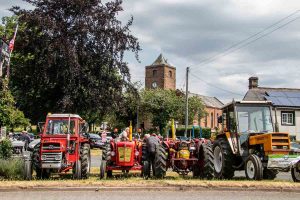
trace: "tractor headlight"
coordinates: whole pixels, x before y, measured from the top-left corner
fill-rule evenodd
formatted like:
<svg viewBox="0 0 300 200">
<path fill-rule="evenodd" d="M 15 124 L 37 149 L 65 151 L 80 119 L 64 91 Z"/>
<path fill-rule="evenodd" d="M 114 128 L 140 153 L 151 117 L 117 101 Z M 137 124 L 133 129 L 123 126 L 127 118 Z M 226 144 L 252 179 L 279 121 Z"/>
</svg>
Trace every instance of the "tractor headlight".
<svg viewBox="0 0 300 200">
<path fill-rule="evenodd" d="M 135 151 L 135 156 L 139 156 L 139 152 L 137 151 Z"/>
<path fill-rule="evenodd" d="M 195 151 L 197 149 L 193 146 L 191 146 L 190 149 L 190 151 Z"/>
<path fill-rule="evenodd" d="M 55 160 L 61 160 L 61 155 L 56 155 L 55 158 Z"/>
<path fill-rule="evenodd" d="M 46 155 L 42 155 L 41 158 L 42 162 L 43 161 L 47 159 L 47 156 Z"/>
<path fill-rule="evenodd" d="M 115 152 L 113 150 L 111 153 L 111 156 L 115 156 Z"/>
</svg>

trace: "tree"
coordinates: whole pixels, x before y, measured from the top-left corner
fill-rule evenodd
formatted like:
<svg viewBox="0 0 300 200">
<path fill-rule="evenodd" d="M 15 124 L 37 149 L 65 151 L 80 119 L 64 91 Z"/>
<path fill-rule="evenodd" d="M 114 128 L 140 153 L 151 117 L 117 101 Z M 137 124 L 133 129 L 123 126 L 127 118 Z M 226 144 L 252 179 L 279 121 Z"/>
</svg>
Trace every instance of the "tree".
<svg viewBox="0 0 300 200">
<path fill-rule="evenodd" d="M 168 123 L 172 118 L 182 123 L 184 122 L 185 116 L 185 99 L 184 95 L 180 94 L 173 90 L 167 90 L 159 89 L 151 90 L 153 89 L 148 90 L 146 89 L 141 92 L 140 97 L 141 95 L 140 106 L 143 117 L 152 121 L 153 126 L 158 126 L 162 135 L 164 133 L 164 129 L 167 127 Z M 204 116 L 204 107 L 200 99 L 196 97 L 189 97 L 189 120 L 192 121 L 197 114 L 200 117 Z"/>
<path fill-rule="evenodd" d="M 29 120 L 25 118 L 25 117 L 22 111 L 18 110 L 15 106 L 15 102 L 13 97 L 7 86 L 7 80 L 1 78 L 0 83 L 0 127 L 2 126 L 6 126 L 10 128 L 13 128 L 21 126 L 28 126 L 29 124 Z"/>
<path fill-rule="evenodd" d="M 134 52 L 137 60 L 140 47 L 136 37 L 131 34 L 129 29 L 133 21 L 132 17 L 124 26 L 116 17 L 122 10 L 122 1 L 117 0 L 104 3 L 100 0 L 63 0 L 59 1 L 39 0 L 24 0 L 33 6 L 34 10 L 25 10 L 15 6 L 11 10 L 18 18 L 20 25 L 24 26 L 23 30 L 18 33 L 14 56 L 12 60 L 12 67 L 11 85 L 20 107 L 31 120 L 35 123 L 44 118 L 48 112 L 72 112 L 80 114 L 89 121 L 93 122 L 97 119 L 100 119 L 123 100 L 123 90 L 131 88 L 129 68 L 123 58 L 126 51 Z"/>
</svg>

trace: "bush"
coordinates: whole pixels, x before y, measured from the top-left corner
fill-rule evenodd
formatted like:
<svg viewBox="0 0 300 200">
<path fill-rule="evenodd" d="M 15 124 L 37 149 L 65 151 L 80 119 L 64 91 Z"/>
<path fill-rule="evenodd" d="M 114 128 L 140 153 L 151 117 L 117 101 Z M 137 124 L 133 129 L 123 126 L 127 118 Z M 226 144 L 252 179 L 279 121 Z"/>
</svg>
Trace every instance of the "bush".
<svg viewBox="0 0 300 200">
<path fill-rule="evenodd" d="M 12 157 L 13 149 L 11 141 L 7 139 L 5 139 L 1 141 L 0 144 L 0 159 L 8 159 Z"/>
<path fill-rule="evenodd" d="M 211 129 L 209 128 L 202 128 L 202 137 L 208 139 L 212 138 L 211 137 Z M 176 131 L 176 136 L 184 136 L 185 128 L 177 128 Z M 200 130 L 199 128 L 195 128 L 194 130 L 195 138 L 199 138 L 200 136 Z M 188 138 L 191 132 L 192 135 L 192 128 L 188 128 L 188 136 L 187 134 Z M 169 133 L 170 137 L 171 135 L 171 130 Z"/>
<path fill-rule="evenodd" d="M 9 159 L 0 159 L 0 177 L 6 179 L 21 179 L 23 178 L 24 162 L 22 158 L 13 158 Z"/>
</svg>

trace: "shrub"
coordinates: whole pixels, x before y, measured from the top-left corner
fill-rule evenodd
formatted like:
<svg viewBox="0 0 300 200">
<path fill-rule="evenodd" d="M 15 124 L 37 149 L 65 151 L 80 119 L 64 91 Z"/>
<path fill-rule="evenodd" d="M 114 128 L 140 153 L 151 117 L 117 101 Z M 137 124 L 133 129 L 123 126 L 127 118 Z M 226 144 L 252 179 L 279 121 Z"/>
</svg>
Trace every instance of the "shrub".
<svg viewBox="0 0 300 200">
<path fill-rule="evenodd" d="M 1 141 L 0 144 L 0 159 L 8 159 L 12 157 L 13 148 L 12 145 L 11 141 L 7 139 L 5 139 Z"/>
<path fill-rule="evenodd" d="M 212 138 L 211 137 L 211 129 L 209 128 L 202 128 L 202 137 L 208 139 Z M 176 136 L 184 136 L 185 128 L 177 128 L 176 131 Z M 200 136 L 200 130 L 199 128 L 195 128 L 194 130 L 195 138 L 199 138 Z M 188 132 L 187 136 L 189 136 L 191 132 L 192 135 L 192 128 L 188 128 L 187 132 Z M 171 135 L 171 130 L 169 133 L 170 137 Z"/>
<path fill-rule="evenodd" d="M 13 158 L 9 159 L 0 159 L 0 177 L 6 179 L 21 179 L 23 178 L 24 162 L 22 158 Z"/>
</svg>

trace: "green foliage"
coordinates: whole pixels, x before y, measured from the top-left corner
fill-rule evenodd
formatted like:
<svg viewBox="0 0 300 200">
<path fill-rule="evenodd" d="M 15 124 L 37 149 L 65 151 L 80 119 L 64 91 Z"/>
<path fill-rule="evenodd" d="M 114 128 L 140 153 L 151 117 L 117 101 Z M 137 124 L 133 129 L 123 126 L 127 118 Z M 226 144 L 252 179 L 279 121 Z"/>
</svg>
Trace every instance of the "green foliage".
<svg viewBox="0 0 300 200">
<path fill-rule="evenodd" d="M 29 125 L 29 120 L 25 118 L 25 117 L 22 111 L 21 111 L 16 108 L 14 99 L 10 91 L 7 86 L 7 81 L 5 80 L 0 80 L 0 126 L 6 126 L 10 128 L 12 128 L 20 126 L 25 126 Z"/>
<path fill-rule="evenodd" d="M 122 10 L 122 1 L 108 1 L 104 3 L 100 0 L 87 1 L 83 0 L 72 1 L 68 0 L 54 1 L 42 0 L 40 1 L 27 1 L 35 8 L 31 10 L 25 10 L 15 7 L 10 10 L 18 17 L 20 28 L 17 37 L 11 67 L 11 85 L 18 104 L 33 123 L 44 120 L 47 112 L 67 112 L 78 113 L 90 123 L 94 123 L 101 120 L 107 113 L 119 106 L 124 99 L 123 94 L 124 90 L 131 88 L 129 68 L 127 64 L 123 59 L 125 52 L 130 51 L 134 53 L 137 59 L 140 48 L 137 38 L 131 34 L 130 29 L 133 19 L 124 24 L 116 18 Z"/>
<path fill-rule="evenodd" d="M 5 139 L 1 141 L 0 144 L 0 159 L 7 159 L 11 158 L 13 150 L 12 144 L 10 140 L 6 139 Z"/>
<path fill-rule="evenodd" d="M 23 178 L 24 162 L 22 158 L 15 158 L 11 159 L 0 159 L 0 177 L 6 179 L 14 180 L 17 179 L 21 179 Z"/>
<path fill-rule="evenodd" d="M 173 118 L 183 124 L 185 117 L 184 112 L 185 114 L 185 98 L 182 94 L 178 94 L 176 91 L 172 90 L 154 89 L 156 90 L 143 90 L 140 95 L 141 97 L 140 103 L 141 111 L 144 117 L 144 118 L 151 119 L 153 126 L 158 126 L 161 134 L 164 133 L 169 121 Z M 204 107 L 200 99 L 196 97 L 189 97 L 189 121 L 191 122 L 197 114 L 200 117 L 204 116 Z"/>
<path fill-rule="evenodd" d="M 211 138 L 211 128 L 202 128 L 202 138 L 209 139 Z M 177 128 L 176 131 L 176 136 L 184 136 L 185 128 Z M 200 130 L 199 128 L 195 128 L 194 130 L 195 138 L 199 138 L 200 136 Z M 192 135 L 192 128 L 188 128 L 188 136 L 189 136 L 191 132 Z M 171 131 L 170 134 L 171 136 Z"/>
</svg>

